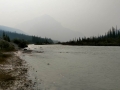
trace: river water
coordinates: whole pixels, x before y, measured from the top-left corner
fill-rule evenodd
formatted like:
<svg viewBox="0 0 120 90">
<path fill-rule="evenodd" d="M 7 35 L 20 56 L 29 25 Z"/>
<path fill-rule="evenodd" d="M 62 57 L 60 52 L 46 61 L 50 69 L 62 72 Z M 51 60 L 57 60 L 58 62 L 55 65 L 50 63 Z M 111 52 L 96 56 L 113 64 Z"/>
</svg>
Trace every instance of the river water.
<svg viewBox="0 0 120 90">
<path fill-rule="evenodd" d="M 38 89 L 39 90 L 120 90 L 120 47 L 107 47 L 103 46 L 99 47 L 91 46 L 73 46 L 53 45 L 29 45 L 29 49 L 33 50 L 33 52 L 31 53 L 23 53 L 21 56 L 22 59 L 25 59 L 31 68 L 30 71 L 30 75 L 36 78 L 36 90 Z"/>
</svg>

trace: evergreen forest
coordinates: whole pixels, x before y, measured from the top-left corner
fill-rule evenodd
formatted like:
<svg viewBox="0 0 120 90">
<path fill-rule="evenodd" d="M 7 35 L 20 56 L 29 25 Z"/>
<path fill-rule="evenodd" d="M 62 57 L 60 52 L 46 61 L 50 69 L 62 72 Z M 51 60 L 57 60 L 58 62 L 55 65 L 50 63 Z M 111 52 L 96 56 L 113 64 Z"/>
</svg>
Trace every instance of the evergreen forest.
<svg viewBox="0 0 120 90">
<path fill-rule="evenodd" d="M 46 44 L 53 44 L 53 40 L 49 38 L 43 38 L 36 36 L 32 36 L 23 34 L 15 33 L 17 32 L 12 32 L 8 31 L 0 30 L 0 38 L 1 38 L 10 42 L 11 41 L 15 41 L 20 40 L 21 41 L 25 41 L 30 44 L 41 44 L 39 45 Z"/>
<path fill-rule="evenodd" d="M 80 38 L 76 38 L 67 42 L 64 42 L 61 44 L 66 45 L 82 45 L 86 46 L 84 45 L 88 46 L 86 45 L 91 46 L 120 46 L 120 30 L 119 30 L 116 28 L 112 27 L 107 33 L 104 34 L 106 35 L 95 36 L 89 37 L 85 38 L 87 37 Z"/>
</svg>

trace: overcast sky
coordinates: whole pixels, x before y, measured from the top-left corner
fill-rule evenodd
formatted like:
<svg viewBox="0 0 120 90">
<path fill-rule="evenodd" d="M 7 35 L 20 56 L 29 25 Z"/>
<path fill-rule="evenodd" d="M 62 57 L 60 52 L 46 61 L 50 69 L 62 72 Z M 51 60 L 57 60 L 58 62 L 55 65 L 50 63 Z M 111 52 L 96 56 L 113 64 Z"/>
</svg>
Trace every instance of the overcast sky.
<svg viewBox="0 0 120 90">
<path fill-rule="evenodd" d="M 120 0 L 0 0 L 0 25 L 10 26 L 11 27 L 15 27 L 19 24 L 25 21 L 33 19 L 37 17 L 39 17 L 45 14 L 47 14 L 49 15 L 59 22 L 65 27 L 75 31 L 79 31 L 85 35 L 88 36 L 98 35 L 103 34 L 109 30 L 112 26 L 120 28 Z"/>
</svg>

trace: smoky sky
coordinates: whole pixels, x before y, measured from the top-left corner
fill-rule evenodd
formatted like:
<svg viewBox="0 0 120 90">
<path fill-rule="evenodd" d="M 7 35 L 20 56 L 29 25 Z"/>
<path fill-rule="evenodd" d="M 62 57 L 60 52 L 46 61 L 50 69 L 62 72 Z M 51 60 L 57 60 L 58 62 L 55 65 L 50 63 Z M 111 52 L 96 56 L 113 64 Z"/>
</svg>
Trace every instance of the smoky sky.
<svg viewBox="0 0 120 90">
<path fill-rule="evenodd" d="M 49 15 L 55 19 L 57 21 L 64 27 L 70 29 L 74 31 L 78 31 L 82 33 L 87 36 L 90 36 L 103 34 L 109 30 L 112 26 L 120 28 L 120 10 L 119 12 L 120 6 L 120 0 L 0 0 L 0 25 L 1 25 L 18 28 L 17 27 L 17 25 L 26 21 L 33 19 L 37 17 L 40 17 L 45 14 Z"/>
</svg>

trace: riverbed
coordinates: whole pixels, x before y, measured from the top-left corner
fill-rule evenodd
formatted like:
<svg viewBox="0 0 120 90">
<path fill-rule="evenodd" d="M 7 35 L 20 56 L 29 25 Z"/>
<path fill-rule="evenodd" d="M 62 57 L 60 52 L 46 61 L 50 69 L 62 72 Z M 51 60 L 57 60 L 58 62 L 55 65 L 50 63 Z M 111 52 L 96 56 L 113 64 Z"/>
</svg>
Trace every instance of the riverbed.
<svg viewBox="0 0 120 90">
<path fill-rule="evenodd" d="M 120 90 L 120 47 L 104 46 L 75 46 L 51 45 L 29 45 L 27 49 L 32 50 L 32 52 L 28 53 L 21 53 L 20 56 L 23 59 L 29 64 L 30 68 L 31 68 L 29 73 L 31 77 L 36 83 L 36 90 L 38 89 L 43 90 Z"/>
</svg>

